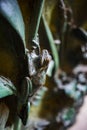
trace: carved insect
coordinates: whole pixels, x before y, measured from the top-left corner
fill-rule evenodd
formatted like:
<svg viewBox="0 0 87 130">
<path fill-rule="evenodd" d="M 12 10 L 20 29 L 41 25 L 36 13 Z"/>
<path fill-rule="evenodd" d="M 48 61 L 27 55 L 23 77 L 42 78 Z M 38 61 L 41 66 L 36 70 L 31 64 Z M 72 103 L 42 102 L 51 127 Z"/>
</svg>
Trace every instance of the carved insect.
<svg viewBox="0 0 87 130">
<path fill-rule="evenodd" d="M 18 110 L 17 111 L 17 113 L 22 120 L 23 124 L 25 125 L 27 121 L 28 117 L 28 109 L 30 106 L 30 102 L 29 100 L 33 93 L 32 90 L 32 85 L 33 83 L 33 88 L 36 88 L 40 86 L 44 83 L 46 75 L 46 71 L 48 64 L 51 59 L 51 58 L 47 50 L 44 50 L 41 55 L 40 50 L 38 54 L 34 50 L 30 53 L 27 51 L 25 43 L 25 37 L 24 24 L 23 20 L 18 4 L 16 0 L 0 0 L 0 75 L 10 79 L 14 85 L 16 87 L 17 91 L 13 99 L 6 99 L 6 102 L 10 109 L 11 109 L 11 102 L 13 105 L 14 100 L 18 99 L 17 100 L 17 104 L 14 105 L 14 110 Z M 14 118 L 10 114 L 8 124 L 10 124 L 13 122 L 9 120 Z M 36 48 L 40 48 L 38 44 Z M 36 80 L 36 75 L 37 77 L 37 83 Z M 14 112 L 14 116 L 15 114 L 16 112 Z M 2 99 L 0 100 L 1 102 L 2 100 Z M 32 72 L 31 70 L 32 68 Z"/>
</svg>

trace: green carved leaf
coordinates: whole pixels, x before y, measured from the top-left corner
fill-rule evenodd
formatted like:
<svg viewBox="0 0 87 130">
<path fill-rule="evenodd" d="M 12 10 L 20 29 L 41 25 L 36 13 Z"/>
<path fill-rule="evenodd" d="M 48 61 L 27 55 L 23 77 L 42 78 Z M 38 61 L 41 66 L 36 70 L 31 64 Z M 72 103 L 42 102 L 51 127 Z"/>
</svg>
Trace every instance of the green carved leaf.
<svg viewBox="0 0 87 130">
<path fill-rule="evenodd" d="M 11 81 L 6 78 L 2 76 L 0 78 L 0 98 L 4 98 L 4 97 L 16 94 L 16 89 L 14 85 L 13 85 Z"/>
<path fill-rule="evenodd" d="M 45 29 L 45 31 L 46 31 L 49 42 L 51 48 L 54 61 L 55 67 L 55 72 L 56 72 L 59 66 L 59 56 L 58 55 L 56 45 L 55 47 L 53 36 L 50 29 L 44 16 L 44 14 L 42 17 Z"/>
<path fill-rule="evenodd" d="M 21 37 L 21 38 L 23 41 L 24 43 L 25 41 L 25 33 L 24 24 L 22 16 L 20 9 L 16 0 L 1 0 L 0 3 L 0 12 L 9 22 L 12 26 L 18 33 Z"/>
</svg>

